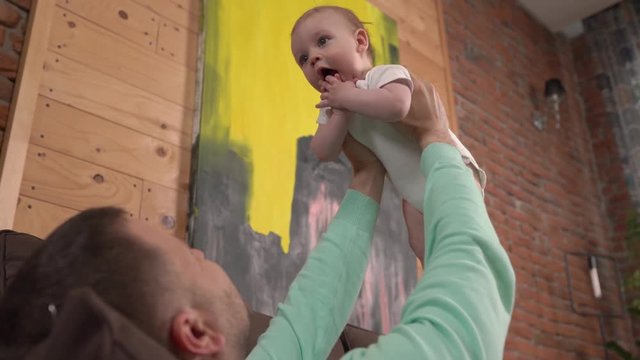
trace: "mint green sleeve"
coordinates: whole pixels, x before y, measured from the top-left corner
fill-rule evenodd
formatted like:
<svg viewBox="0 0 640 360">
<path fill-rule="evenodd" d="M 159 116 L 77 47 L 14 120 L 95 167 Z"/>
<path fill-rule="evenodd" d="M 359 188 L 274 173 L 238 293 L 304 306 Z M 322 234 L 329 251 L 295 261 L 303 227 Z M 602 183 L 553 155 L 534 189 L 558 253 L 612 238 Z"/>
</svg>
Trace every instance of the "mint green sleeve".
<svg viewBox="0 0 640 360">
<path fill-rule="evenodd" d="M 304 266 L 290 287 L 285 303 L 279 305 L 277 315 L 272 319 L 266 332 L 260 337 L 256 346 L 247 359 L 257 360 L 266 359 L 290 360 L 301 359 L 326 359 L 349 317 L 361 287 L 369 256 L 374 227 L 378 211 L 378 203 L 357 191 L 348 190 L 338 212 L 332 221 L 322 239 L 311 253 Z"/>
<path fill-rule="evenodd" d="M 421 165 L 423 173 L 427 179 L 424 204 L 426 251 L 424 275 L 404 306 L 400 324 L 389 333 L 379 338 L 378 342 L 365 349 L 355 349 L 346 354 L 343 359 L 365 359 L 369 360 L 386 359 L 456 359 L 491 360 L 503 358 L 503 348 L 513 308 L 515 289 L 515 276 L 507 255 L 500 243 L 486 211 L 480 191 L 474 181 L 470 170 L 463 163 L 459 152 L 450 145 L 437 143 L 429 146 L 422 154 Z"/>
</svg>

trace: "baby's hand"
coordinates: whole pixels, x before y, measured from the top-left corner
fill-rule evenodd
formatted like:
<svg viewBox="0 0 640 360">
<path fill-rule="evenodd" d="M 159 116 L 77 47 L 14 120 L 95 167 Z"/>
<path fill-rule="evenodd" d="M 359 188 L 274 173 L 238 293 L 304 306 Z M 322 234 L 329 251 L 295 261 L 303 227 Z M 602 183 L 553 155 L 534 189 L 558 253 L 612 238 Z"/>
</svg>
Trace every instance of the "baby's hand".
<svg viewBox="0 0 640 360">
<path fill-rule="evenodd" d="M 354 96 L 355 90 L 356 90 L 355 83 L 350 81 L 343 81 L 337 73 L 335 76 L 327 76 L 325 80 L 320 80 L 321 96 L 320 95 L 321 101 L 315 106 L 318 108 L 324 108 L 329 107 L 337 109 L 348 110 L 346 107 L 350 97 Z"/>
</svg>

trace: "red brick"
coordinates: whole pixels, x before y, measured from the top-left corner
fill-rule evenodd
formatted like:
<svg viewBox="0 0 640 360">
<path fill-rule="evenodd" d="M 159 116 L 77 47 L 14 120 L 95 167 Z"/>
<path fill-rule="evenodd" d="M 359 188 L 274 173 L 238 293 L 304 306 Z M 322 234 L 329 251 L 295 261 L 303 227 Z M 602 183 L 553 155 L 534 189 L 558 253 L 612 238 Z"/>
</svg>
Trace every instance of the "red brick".
<svg viewBox="0 0 640 360">
<path fill-rule="evenodd" d="M 510 324 L 509 330 L 509 334 L 513 336 L 515 336 L 527 339 L 532 339 L 533 337 L 534 327 L 525 324 L 521 322 L 515 322 L 515 321 Z"/>
<path fill-rule="evenodd" d="M 0 47 L 2 47 L 4 45 L 5 39 L 6 28 L 4 26 L 0 25 Z"/>
<path fill-rule="evenodd" d="M 12 3 L 16 5 L 24 10 L 30 10 L 32 2 L 32 0 L 8 0 Z"/>
<path fill-rule="evenodd" d="M 535 354 L 538 359 L 561 359 L 562 357 L 562 352 L 556 349 L 547 347 L 537 347 L 536 350 Z"/>
<path fill-rule="evenodd" d="M 10 102 L 12 97 L 14 85 L 14 83 L 8 79 L 4 77 L 0 77 L 0 101 L 9 102 Z"/>
<path fill-rule="evenodd" d="M 506 347 L 511 350 L 515 351 L 521 354 L 536 354 L 536 347 L 533 342 L 529 338 L 529 340 L 514 336 L 507 338 Z"/>
<path fill-rule="evenodd" d="M 16 26 L 22 18 L 20 13 L 16 7 L 10 4 L 5 1 L 0 1 L 0 24 L 12 28 Z"/>
<path fill-rule="evenodd" d="M 7 121 L 8 121 L 9 105 L 1 103 L 0 104 L 0 130 L 2 130 L 6 129 Z"/>
<path fill-rule="evenodd" d="M 19 62 L 19 58 L 15 54 L 5 53 L 0 52 L 0 75 L 8 78 L 12 80 L 16 79 Z"/>
<path fill-rule="evenodd" d="M 20 54 L 22 50 L 24 38 L 22 34 L 14 32 L 9 35 L 12 45 L 12 47 L 16 53 Z"/>
</svg>

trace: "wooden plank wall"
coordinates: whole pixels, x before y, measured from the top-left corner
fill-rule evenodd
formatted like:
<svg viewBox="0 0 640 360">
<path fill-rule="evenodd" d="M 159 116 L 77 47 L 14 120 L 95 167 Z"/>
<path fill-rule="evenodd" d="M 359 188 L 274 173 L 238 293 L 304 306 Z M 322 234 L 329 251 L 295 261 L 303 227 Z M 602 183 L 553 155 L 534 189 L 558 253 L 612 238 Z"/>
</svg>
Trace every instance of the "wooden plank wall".
<svg viewBox="0 0 640 360">
<path fill-rule="evenodd" d="M 457 133 L 457 125 L 449 59 L 441 0 L 368 0 L 396 21 L 398 27 L 400 62 L 424 80 L 433 83 L 440 94 L 449 114 L 451 128 Z"/>
<path fill-rule="evenodd" d="M 111 205 L 123 207 L 129 215 L 157 225 L 183 238 L 187 209 L 187 195 L 196 82 L 197 42 L 201 12 L 201 0 L 55 0 L 51 22 L 22 183 L 13 228 L 44 237 L 61 221 L 88 207 Z M 397 21 L 399 29 L 401 62 L 424 79 L 434 83 L 442 95 L 452 120 L 452 127 L 456 130 L 453 96 L 440 0 L 370 0 Z"/>
<path fill-rule="evenodd" d="M 197 45 L 201 7 L 199 0 L 56 0 L 33 121 L 14 225 L 15 229 L 44 237 L 63 220 L 86 208 L 113 205 L 124 208 L 130 216 L 155 224 L 180 237 L 185 236 L 191 143 L 195 101 Z"/>
</svg>

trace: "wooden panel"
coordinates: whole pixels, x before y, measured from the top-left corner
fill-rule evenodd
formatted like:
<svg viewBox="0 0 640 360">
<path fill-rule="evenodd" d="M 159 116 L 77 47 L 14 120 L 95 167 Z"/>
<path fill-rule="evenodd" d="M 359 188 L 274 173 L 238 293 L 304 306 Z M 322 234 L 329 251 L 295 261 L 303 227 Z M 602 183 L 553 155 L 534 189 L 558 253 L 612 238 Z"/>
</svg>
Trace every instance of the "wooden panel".
<svg viewBox="0 0 640 360">
<path fill-rule="evenodd" d="M 188 203 L 188 195 L 187 191 L 180 191 L 167 188 L 144 180 L 144 187 L 142 203 L 140 215 L 140 219 L 146 221 L 163 229 L 184 240 L 186 232 L 186 227 Z"/>
<path fill-rule="evenodd" d="M 13 98 L 14 100 L 10 112 L 8 126 L 5 133 L 0 154 L 0 203 L 4 209 L 0 213 L 0 228 L 12 228 L 26 156 L 31 129 L 34 110 L 43 71 L 42 71 L 54 5 L 50 0 L 36 0 L 32 5 L 25 44 Z"/>
<path fill-rule="evenodd" d="M 184 8 L 184 1 L 174 0 L 132 0 L 137 3 L 174 22 L 177 24 L 195 32 L 200 32 L 200 17 L 199 12 L 195 13 Z"/>
<path fill-rule="evenodd" d="M 191 136 L 193 117 L 193 110 L 189 110 L 94 70 L 68 58 L 49 52 L 47 56 L 40 90 L 43 95 L 88 112 L 105 118 L 140 132 L 188 149 L 191 144 Z"/>
<path fill-rule="evenodd" d="M 403 0 L 400 4 L 394 0 L 369 0 L 397 22 L 400 43 L 401 63 L 409 67 L 411 71 L 424 74 L 423 76 L 434 82 L 441 95 L 449 113 L 451 129 L 457 131 L 457 121 L 455 111 L 455 104 L 450 71 L 448 53 L 442 8 L 440 0 Z M 421 70 L 414 70 L 414 66 L 420 63 L 419 59 L 435 65 L 442 70 L 442 74 L 437 74 L 436 69 L 427 69 L 425 64 L 420 66 Z M 407 60 L 405 53 L 411 53 L 412 58 Z"/>
<path fill-rule="evenodd" d="M 42 147 L 31 145 L 29 149 L 21 190 L 22 194 L 32 198 L 42 200 L 78 210 L 101 206 L 117 206 L 125 209 L 133 219 L 138 217 L 141 202 L 142 184 L 141 180 L 83 161 L 62 154 Z"/>
<path fill-rule="evenodd" d="M 403 62 L 408 68 L 422 79 L 431 82 L 436 88 L 441 95 L 447 108 L 447 112 L 451 111 L 446 100 L 450 91 L 446 80 L 445 69 L 429 60 L 424 58 L 422 54 L 404 42 L 400 42 L 400 55 L 403 60 Z"/>
<path fill-rule="evenodd" d="M 448 50 L 448 46 L 446 36 L 446 29 L 444 19 L 444 14 L 441 0 L 432 0 L 436 6 L 436 9 L 438 16 L 440 32 L 440 41 L 442 48 L 447 86 L 449 90 L 448 102 L 449 114 L 449 122 L 452 130 L 457 133 L 458 131 L 458 126 L 457 115 L 455 111 L 455 98 L 450 64 L 450 60 Z"/>
<path fill-rule="evenodd" d="M 202 0 L 172 0 L 179 8 L 183 8 L 190 12 L 194 14 L 199 15 L 202 13 Z"/>
<path fill-rule="evenodd" d="M 15 223 L 13 229 L 16 231 L 28 233 L 38 237 L 44 239 L 58 226 L 71 217 L 77 214 L 78 211 L 31 198 L 24 196 L 19 196 L 18 205 L 16 210 Z"/>
<path fill-rule="evenodd" d="M 197 64 L 198 44 L 198 36 L 197 34 L 169 21 L 163 20 L 160 26 L 158 38 L 158 54 L 184 65 L 194 70 Z"/>
<path fill-rule="evenodd" d="M 404 23 L 409 23 L 419 25 L 426 21 L 436 21 L 441 14 L 438 12 L 436 4 L 434 0 L 368 0 L 386 14 L 396 20 L 397 24 Z"/>
<path fill-rule="evenodd" d="M 58 5 L 87 19 L 119 35 L 128 40 L 148 49 L 155 49 L 159 18 L 156 14 L 140 5 L 129 0 L 57 0 Z"/>
<path fill-rule="evenodd" d="M 389 0 L 372 0 L 371 2 L 396 21 L 398 28 L 398 32 L 399 40 L 406 42 L 415 48 L 423 52 L 424 56 L 429 58 L 441 67 L 445 61 L 443 55 L 440 38 L 440 32 L 438 19 L 440 15 L 437 12 L 436 5 L 433 0 L 422 1 L 414 0 L 404 0 L 402 4 Z"/>
<path fill-rule="evenodd" d="M 423 58 L 428 59 L 442 68 L 445 62 L 439 37 L 438 25 L 436 21 L 432 22 L 426 30 L 421 30 L 411 25 L 399 24 L 398 35 L 400 43 L 404 43 L 410 46 L 422 54 Z"/>
<path fill-rule="evenodd" d="M 184 149 L 142 134 L 44 97 L 40 97 L 37 103 L 31 142 L 35 144 L 140 178 L 148 179 L 171 188 L 187 189 L 188 185 L 190 152 Z"/>
<path fill-rule="evenodd" d="M 58 7 L 54 15 L 49 47 L 53 51 L 120 80 L 180 105 L 193 109 L 194 105 L 195 81 L 195 72 L 175 63 L 159 57 L 154 53 L 143 49 L 122 39 L 103 28 L 95 25 L 70 12 Z M 196 49 L 190 49 L 195 57 Z"/>
</svg>

